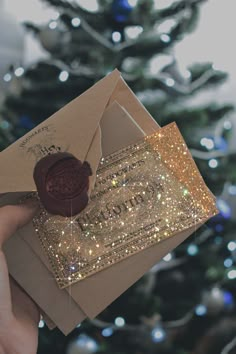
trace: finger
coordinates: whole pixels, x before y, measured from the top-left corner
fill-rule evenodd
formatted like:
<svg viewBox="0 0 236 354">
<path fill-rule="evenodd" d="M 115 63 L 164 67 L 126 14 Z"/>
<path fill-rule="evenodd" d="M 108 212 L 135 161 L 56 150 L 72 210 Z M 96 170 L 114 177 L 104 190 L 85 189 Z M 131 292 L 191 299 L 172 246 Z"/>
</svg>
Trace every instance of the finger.
<svg viewBox="0 0 236 354">
<path fill-rule="evenodd" d="M 5 256 L 1 248 L 4 242 L 20 228 L 26 224 L 32 219 L 36 212 L 38 207 L 35 202 L 29 201 L 21 205 L 4 206 L 0 208 L 0 323 L 3 319 L 4 323 L 11 318 L 12 314 L 11 296 L 7 264 L 6 261 Z"/>
<path fill-rule="evenodd" d="M 38 204 L 37 200 L 30 200 L 20 205 L 10 205 L 4 206 L 0 208 L 0 249 L 4 242 L 20 228 L 29 223 L 36 213 L 38 209 Z"/>
</svg>

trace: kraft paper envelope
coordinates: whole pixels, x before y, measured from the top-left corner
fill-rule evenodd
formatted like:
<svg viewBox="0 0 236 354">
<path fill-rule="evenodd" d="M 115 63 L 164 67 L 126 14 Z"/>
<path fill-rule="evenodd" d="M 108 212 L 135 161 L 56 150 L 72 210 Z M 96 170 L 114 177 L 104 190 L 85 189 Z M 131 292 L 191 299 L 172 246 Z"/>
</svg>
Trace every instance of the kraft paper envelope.
<svg viewBox="0 0 236 354">
<path fill-rule="evenodd" d="M 91 165 L 94 172 L 97 168 L 101 157 L 114 151 L 126 145 L 127 141 L 132 144 L 141 136 L 151 134 L 159 128 L 157 124 L 148 113 L 122 79 L 119 72 L 116 70 L 109 75 L 33 130 L 1 153 L 0 158 L 1 177 L 0 182 L 0 193 L 9 193 L 0 199 L 0 205 L 16 202 L 20 195 L 36 190 L 33 178 L 33 169 L 36 163 L 45 153 L 61 151 L 69 151 L 82 161 L 86 159 Z M 190 235 L 200 224 L 195 227 L 180 233 L 161 243 L 149 248 L 87 278 L 65 289 L 59 290 L 47 260 L 31 223 L 15 235 L 9 240 L 5 247 L 10 273 L 36 302 L 49 318 L 57 326 L 67 335 L 75 326 L 87 316 L 91 318 L 98 314 L 137 280 L 150 268 L 166 254 Z M 120 139 L 111 139 L 112 134 L 110 130 L 112 126 L 110 121 L 111 113 L 127 117 L 125 125 L 117 125 L 115 133 L 120 132 Z M 126 135 L 122 144 L 122 131 L 127 128 L 131 134 Z M 91 180 L 92 187 L 95 182 L 95 172 Z"/>
<path fill-rule="evenodd" d="M 31 294 L 35 292 L 35 296 L 31 295 L 44 311 L 46 311 L 57 324 L 58 322 L 58 327 L 65 333 L 69 333 L 74 328 L 76 324 L 83 320 L 86 316 L 81 311 L 76 309 L 76 304 L 65 296 L 62 301 L 62 294 L 60 298 L 54 296 L 54 292 L 50 283 L 57 289 L 57 286 L 49 270 L 44 269 L 46 263 L 49 269 L 51 269 L 41 248 L 38 238 L 31 238 L 34 231 L 31 225 L 26 227 L 26 232 L 24 229 L 20 231 L 10 240 L 6 246 L 6 253 L 10 252 L 10 259 L 9 266 L 10 272 L 27 291 Z M 109 108 L 105 112 L 102 119 L 101 126 L 105 136 L 102 140 L 103 150 L 105 155 L 117 150 L 128 145 L 128 143 L 134 143 L 145 134 L 131 118 L 127 120 L 127 113 L 115 102 L 111 104 Z M 12 193 L 7 195 L 0 201 L 0 206 L 7 203 L 12 203 L 20 197 L 17 193 Z M 39 253 L 42 259 L 44 264 L 39 263 L 38 259 L 30 251 L 29 246 L 25 246 L 21 239 L 25 239 L 35 250 L 36 254 Z M 35 268 L 38 272 L 40 268 L 42 278 L 35 278 L 35 285 L 32 279 L 32 273 L 35 272 Z M 13 248 L 18 249 L 17 256 L 13 258 L 11 255 Z M 48 296 L 49 288 L 52 301 L 48 298 L 48 303 L 44 303 Z M 39 282 L 41 291 L 38 293 L 38 286 Z M 46 321 L 49 326 L 53 328 L 50 322 Z M 29 268 L 28 264 L 32 264 L 34 266 Z M 43 291 L 45 292 L 44 297 L 41 296 Z M 19 269 L 16 264 L 21 264 Z M 69 318 L 65 323 L 65 317 Z M 110 131 L 111 126 L 115 129 Z M 20 246 L 16 243 L 20 241 Z M 21 278 L 24 273 L 24 279 Z M 59 325 L 60 321 L 63 323 Z M 18 250 L 24 250 L 21 252 Z"/>
</svg>

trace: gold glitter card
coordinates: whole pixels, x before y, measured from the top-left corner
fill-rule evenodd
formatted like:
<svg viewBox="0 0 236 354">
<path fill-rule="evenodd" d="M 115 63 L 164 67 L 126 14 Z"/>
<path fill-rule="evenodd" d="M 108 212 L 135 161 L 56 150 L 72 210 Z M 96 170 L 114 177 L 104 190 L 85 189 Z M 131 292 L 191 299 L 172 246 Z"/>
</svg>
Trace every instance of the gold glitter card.
<svg viewBox="0 0 236 354">
<path fill-rule="evenodd" d="M 60 288 L 64 288 L 129 257 L 182 231 L 204 222 L 209 218 L 217 213 L 214 197 L 206 186 L 176 125 L 172 123 L 153 134 L 136 143 L 116 152 L 101 160 L 97 174 L 96 183 L 88 205 L 84 211 L 72 218 L 66 218 L 48 214 L 43 207 L 33 221 L 35 229 L 47 255 L 57 282 Z"/>
</svg>

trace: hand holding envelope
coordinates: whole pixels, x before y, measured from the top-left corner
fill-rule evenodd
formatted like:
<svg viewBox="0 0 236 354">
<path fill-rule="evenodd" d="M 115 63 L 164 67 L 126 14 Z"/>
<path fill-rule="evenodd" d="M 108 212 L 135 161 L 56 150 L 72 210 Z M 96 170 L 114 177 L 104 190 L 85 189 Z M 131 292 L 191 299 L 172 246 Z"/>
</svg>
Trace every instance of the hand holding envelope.
<svg viewBox="0 0 236 354">
<path fill-rule="evenodd" d="M 22 196 L 37 192 L 33 176 L 34 165 L 46 155 L 61 152 L 69 152 L 81 161 L 88 161 L 93 171 L 89 189 L 90 201 L 85 210 L 72 220 L 48 214 L 43 207 L 34 221 L 15 234 L 7 243 L 5 249 L 10 273 L 14 278 L 36 302 L 44 314 L 47 323 L 52 329 L 56 324 L 66 335 L 80 322 L 87 317 L 92 318 L 98 314 L 135 282 L 167 253 L 178 245 L 211 216 L 217 212 L 214 199 L 206 187 L 175 124 L 160 128 L 134 95 L 116 70 L 5 150 L 0 155 L 1 176 L 0 181 L 0 193 L 6 193 L 0 200 L 0 205 L 17 203 Z M 70 226 L 70 220 L 75 226 L 74 230 L 65 228 Z"/>
<path fill-rule="evenodd" d="M 22 290 L 12 278 L 8 276 L 8 271 L 6 261 L 3 252 L 0 252 L 0 278 L 1 282 L 0 293 L 0 352 L 17 353 L 36 353 L 38 338 L 38 324 L 40 317 L 39 309 L 29 296 Z M 1 225 L 0 232 L 0 251 L 3 245 L 11 235 L 15 233 L 17 229 L 30 222 L 37 211 L 39 204 L 31 200 L 22 205 L 12 206 L 7 206 L 0 208 L 0 221 Z"/>
</svg>

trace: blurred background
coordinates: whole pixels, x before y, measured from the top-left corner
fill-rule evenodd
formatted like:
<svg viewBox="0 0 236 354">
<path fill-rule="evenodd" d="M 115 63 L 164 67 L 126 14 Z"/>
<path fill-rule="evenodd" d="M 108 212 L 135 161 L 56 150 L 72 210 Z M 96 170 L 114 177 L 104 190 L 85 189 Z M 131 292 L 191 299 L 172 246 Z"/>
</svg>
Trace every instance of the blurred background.
<svg viewBox="0 0 236 354">
<path fill-rule="evenodd" d="M 81 323 L 67 338 L 58 330 L 49 331 L 44 322 L 40 321 L 38 354 L 90 354 L 94 353 L 133 354 L 236 354 L 236 313 L 235 309 L 236 289 L 236 244 L 235 237 L 236 215 L 236 145 L 235 124 L 236 56 L 234 48 L 235 20 L 235 0 L 73 0 L 23 0 L 19 3 L 12 0 L 0 0 L 0 151 L 5 148 L 117 67 L 141 101 L 161 126 L 176 121 L 207 184 L 215 195 L 220 213 L 160 262 L 110 306 L 95 320 Z"/>
</svg>

